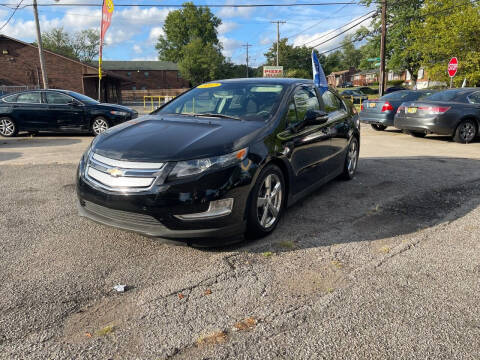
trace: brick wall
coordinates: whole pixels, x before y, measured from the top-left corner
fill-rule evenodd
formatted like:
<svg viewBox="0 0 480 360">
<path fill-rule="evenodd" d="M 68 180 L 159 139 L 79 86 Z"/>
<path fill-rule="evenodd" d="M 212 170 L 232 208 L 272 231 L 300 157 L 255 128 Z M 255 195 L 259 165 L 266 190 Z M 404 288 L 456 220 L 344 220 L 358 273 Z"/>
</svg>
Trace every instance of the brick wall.
<svg viewBox="0 0 480 360">
<path fill-rule="evenodd" d="M 39 59 L 37 48 L 2 37 L 0 37 L 0 85 L 3 83 L 13 85 L 38 85 L 43 86 L 41 75 Z M 82 64 L 48 52 L 44 53 L 48 78 L 49 87 L 53 88 L 66 89 L 84 93 L 83 82 L 82 75 L 86 73 L 90 74 L 95 73 L 95 69 Z"/>
<path fill-rule="evenodd" d="M 107 72 L 120 75 L 131 80 L 136 84 L 125 86 L 121 89 L 128 90 L 134 90 L 133 87 L 137 90 L 168 89 L 188 88 L 190 83 L 186 80 L 181 78 L 177 70 L 142 70 L 138 71 L 132 70 L 110 70 Z"/>
</svg>

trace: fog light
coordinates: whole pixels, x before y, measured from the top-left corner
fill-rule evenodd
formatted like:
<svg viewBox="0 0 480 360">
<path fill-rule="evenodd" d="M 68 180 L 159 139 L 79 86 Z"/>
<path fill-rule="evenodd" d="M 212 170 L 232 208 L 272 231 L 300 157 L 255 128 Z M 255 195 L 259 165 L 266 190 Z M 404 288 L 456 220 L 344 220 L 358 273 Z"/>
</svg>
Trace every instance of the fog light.
<svg viewBox="0 0 480 360">
<path fill-rule="evenodd" d="M 223 199 L 210 202 L 208 210 L 204 212 L 198 213 L 178 215 L 175 215 L 176 218 L 183 220 L 205 220 L 212 219 L 225 216 L 230 214 L 232 210 L 233 206 L 234 200 L 233 198 L 226 198 L 228 199 Z"/>
</svg>

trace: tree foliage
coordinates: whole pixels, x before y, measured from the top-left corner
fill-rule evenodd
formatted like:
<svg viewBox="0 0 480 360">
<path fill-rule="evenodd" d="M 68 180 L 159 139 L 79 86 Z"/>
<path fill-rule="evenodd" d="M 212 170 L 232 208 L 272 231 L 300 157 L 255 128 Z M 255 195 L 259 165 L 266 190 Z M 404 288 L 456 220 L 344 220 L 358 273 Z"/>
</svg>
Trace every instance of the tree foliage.
<svg viewBox="0 0 480 360">
<path fill-rule="evenodd" d="M 168 61 L 178 62 L 183 58 L 185 47 L 194 41 L 198 45 L 199 40 L 206 46 L 213 47 L 221 51 L 221 45 L 218 38 L 218 27 L 222 21 L 212 13 L 208 7 L 196 6 L 190 2 L 186 2 L 181 9 L 170 12 L 167 17 L 163 26 L 164 34 L 160 36 L 156 45 L 160 59 Z"/>
<path fill-rule="evenodd" d="M 73 59 L 85 62 L 92 62 L 98 54 L 100 38 L 99 31 L 92 29 L 87 29 L 71 34 L 65 31 L 62 26 L 42 33 L 42 43 L 44 48 L 53 52 Z"/>
<path fill-rule="evenodd" d="M 447 81 L 449 78 L 447 72 L 448 61 L 454 56 L 458 58 L 459 64 L 457 75 L 454 79 L 456 85 L 460 86 L 465 77 L 470 85 L 480 84 L 480 3 L 469 0 L 425 0 L 425 5 L 420 11 L 423 21 L 415 26 L 412 25 L 410 31 L 414 40 L 408 45 L 408 51 L 421 57 L 423 66 L 427 71 L 431 79 Z"/>
</svg>

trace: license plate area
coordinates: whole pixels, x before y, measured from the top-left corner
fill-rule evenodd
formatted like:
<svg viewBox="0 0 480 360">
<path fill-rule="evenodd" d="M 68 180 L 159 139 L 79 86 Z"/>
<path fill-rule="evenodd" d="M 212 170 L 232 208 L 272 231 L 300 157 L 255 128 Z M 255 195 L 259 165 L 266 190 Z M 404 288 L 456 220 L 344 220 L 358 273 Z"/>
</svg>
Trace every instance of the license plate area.
<svg viewBox="0 0 480 360">
<path fill-rule="evenodd" d="M 417 113 L 417 108 L 415 107 L 411 107 L 407 108 L 407 113 L 412 114 L 413 114 Z"/>
<path fill-rule="evenodd" d="M 376 107 L 376 103 L 372 103 L 372 102 L 368 104 L 369 108 L 375 108 Z"/>
</svg>

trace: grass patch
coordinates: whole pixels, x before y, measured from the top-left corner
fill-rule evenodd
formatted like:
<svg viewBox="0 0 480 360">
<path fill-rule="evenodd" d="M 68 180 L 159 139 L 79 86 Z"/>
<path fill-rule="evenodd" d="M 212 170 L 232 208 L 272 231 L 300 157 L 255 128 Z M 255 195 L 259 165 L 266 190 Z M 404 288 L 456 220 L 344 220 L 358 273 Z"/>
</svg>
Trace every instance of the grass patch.
<svg viewBox="0 0 480 360">
<path fill-rule="evenodd" d="M 109 325 L 99 330 L 95 333 L 98 336 L 105 336 L 110 334 L 113 333 L 114 329 L 114 327 L 113 325 Z"/>
<path fill-rule="evenodd" d="M 239 331 L 243 331 L 252 329 L 256 324 L 257 322 L 255 318 L 251 317 L 250 317 L 238 322 L 233 326 Z"/>
<path fill-rule="evenodd" d="M 227 336 L 226 332 L 222 331 L 219 331 L 207 334 L 206 334 L 199 337 L 196 342 L 197 346 L 206 345 L 211 345 L 226 342 L 227 338 Z"/>
<path fill-rule="evenodd" d="M 261 252 L 262 256 L 267 257 L 271 257 L 273 254 L 273 252 L 269 251 L 267 251 L 262 253 Z"/>
<path fill-rule="evenodd" d="M 290 241 L 282 241 L 276 244 L 278 245 L 278 246 L 285 249 L 294 249 L 296 246 L 294 242 Z"/>
</svg>

